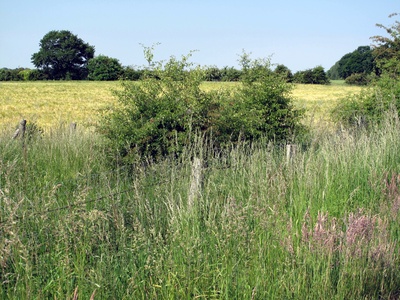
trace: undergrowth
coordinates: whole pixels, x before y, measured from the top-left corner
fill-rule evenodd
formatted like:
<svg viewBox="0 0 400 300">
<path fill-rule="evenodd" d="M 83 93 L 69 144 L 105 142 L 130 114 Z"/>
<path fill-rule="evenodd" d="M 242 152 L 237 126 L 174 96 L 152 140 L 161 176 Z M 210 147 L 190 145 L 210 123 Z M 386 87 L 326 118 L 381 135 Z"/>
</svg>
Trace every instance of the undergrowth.
<svg viewBox="0 0 400 300">
<path fill-rule="evenodd" d="M 12 140 L 9 133 L 2 133 L 0 144 L 0 299 L 72 299 L 78 296 L 83 299 L 194 299 L 395 299 L 400 294 L 399 245 L 400 154 L 399 122 L 395 115 L 386 118 L 379 128 L 317 136 L 306 148 L 298 148 L 295 156 L 288 160 L 282 148 L 264 140 L 248 145 L 244 141 L 233 147 L 226 147 L 212 157 L 210 147 L 199 137 L 176 158 L 167 158 L 157 163 L 133 164 L 127 169 L 108 165 L 101 138 L 92 132 L 59 130 L 27 141 Z M 200 169 L 193 169 L 193 156 L 200 162 Z"/>
</svg>

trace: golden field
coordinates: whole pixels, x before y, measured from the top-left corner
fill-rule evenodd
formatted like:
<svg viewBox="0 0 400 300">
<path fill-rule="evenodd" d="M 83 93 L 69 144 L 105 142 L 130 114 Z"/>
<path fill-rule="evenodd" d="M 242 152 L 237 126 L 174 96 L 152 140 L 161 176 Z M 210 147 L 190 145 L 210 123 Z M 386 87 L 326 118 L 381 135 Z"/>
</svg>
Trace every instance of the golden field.
<svg viewBox="0 0 400 300">
<path fill-rule="evenodd" d="M 16 127 L 21 119 L 25 119 L 36 124 L 45 129 L 56 127 L 75 122 L 85 127 L 95 124 L 99 119 L 101 109 L 116 103 L 116 99 L 111 92 L 120 88 L 120 82 L 67 81 L 41 81 L 37 82 L 0 82 L 0 129 Z M 324 123 L 329 122 L 329 111 L 334 107 L 338 100 L 349 94 L 359 93 L 362 88 L 334 82 L 330 85 L 295 85 L 292 94 L 295 105 L 300 108 L 305 108 L 307 112 L 307 120 L 313 123 L 322 121 Z M 234 88 L 238 83 L 221 83 L 207 82 L 203 84 L 204 90 Z"/>
</svg>

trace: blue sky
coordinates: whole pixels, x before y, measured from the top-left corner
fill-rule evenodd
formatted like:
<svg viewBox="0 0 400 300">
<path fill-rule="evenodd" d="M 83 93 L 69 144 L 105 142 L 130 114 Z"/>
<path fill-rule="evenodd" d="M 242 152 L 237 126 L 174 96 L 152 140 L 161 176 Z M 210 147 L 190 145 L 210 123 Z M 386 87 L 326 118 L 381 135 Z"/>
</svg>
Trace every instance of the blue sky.
<svg viewBox="0 0 400 300">
<path fill-rule="evenodd" d="M 46 33 L 52 30 L 69 30 L 91 45 L 95 46 L 95 55 L 104 55 L 119 59 L 122 65 L 143 66 L 145 62 L 141 44 L 148 46 L 160 42 L 155 51 L 155 60 L 163 60 L 173 56 L 187 55 L 191 50 L 197 50 L 193 55 L 191 61 L 200 65 L 237 66 L 237 60 L 244 49 L 254 58 L 264 58 L 272 56 L 272 62 L 286 65 L 293 71 L 303 70 L 321 65 L 327 70 L 345 54 L 354 50 L 359 46 L 371 44 L 370 37 L 374 35 L 385 35 L 384 31 L 376 27 L 376 22 L 390 26 L 395 20 L 387 18 L 389 14 L 400 11 L 400 0 L 287 0 L 275 1 L 248 0 L 244 1 L 228 0 L 130 0 L 63 0 L 0 0 L 0 67 L 14 68 L 21 67 L 33 68 L 31 61 L 31 55 L 39 50 L 39 42 Z"/>
</svg>

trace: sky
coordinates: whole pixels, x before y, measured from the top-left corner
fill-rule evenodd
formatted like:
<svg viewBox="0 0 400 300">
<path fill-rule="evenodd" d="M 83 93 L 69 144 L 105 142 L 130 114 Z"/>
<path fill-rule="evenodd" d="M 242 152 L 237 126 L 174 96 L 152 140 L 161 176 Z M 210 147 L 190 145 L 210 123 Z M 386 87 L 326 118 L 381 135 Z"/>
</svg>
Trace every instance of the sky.
<svg viewBox="0 0 400 300">
<path fill-rule="evenodd" d="M 32 54 L 39 51 L 39 43 L 45 34 L 52 30 L 69 30 L 87 43 L 95 47 L 95 55 L 104 55 L 118 59 L 123 66 L 141 67 L 146 64 L 143 53 L 143 45 L 147 47 L 157 44 L 154 51 L 154 58 L 157 62 L 174 56 L 178 58 L 195 50 L 190 61 L 203 66 L 238 67 L 238 60 L 243 51 L 250 54 L 252 58 L 270 58 L 273 64 L 283 64 L 294 72 L 322 66 L 327 70 L 344 55 L 355 50 L 360 46 L 373 44 L 370 37 L 377 35 L 386 35 L 385 31 L 377 27 L 377 22 L 389 27 L 396 20 L 388 18 L 391 13 L 400 12 L 400 0 L 249 0 L 243 1 L 231 0 L 85 0 L 0 0 L 0 68 L 34 68 L 31 59 Z"/>
</svg>

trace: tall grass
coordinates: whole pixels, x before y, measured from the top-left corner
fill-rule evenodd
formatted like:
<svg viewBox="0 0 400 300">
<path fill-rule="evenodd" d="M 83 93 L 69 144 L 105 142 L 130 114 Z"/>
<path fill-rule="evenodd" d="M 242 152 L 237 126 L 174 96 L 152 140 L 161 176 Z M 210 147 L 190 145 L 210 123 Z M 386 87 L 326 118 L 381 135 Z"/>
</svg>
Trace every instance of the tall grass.
<svg viewBox="0 0 400 300">
<path fill-rule="evenodd" d="M 9 132 L 2 135 L 0 145 L 0 299 L 71 299 L 77 294 L 79 298 L 112 299 L 211 299 L 394 299 L 400 294 L 399 249 L 400 169 L 400 122 L 391 115 L 383 126 L 367 132 L 346 132 L 317 136 L 307 147 L 299 148 L 293 160 L 287 161 L 283 150 L 270 143 L 242 144 L 235 148 L 222 150 L 216 157 L 209 155 L 211 146 L 200 140 L 187 148 L 179 159 L 168 159 L 156 164 L 137 165 L 129 169 L 117 169 L 107 164 L 100 137 L 83 131 L 72 133 L 62 130 L 26 141 L 11 140 Z M 192 159 L 195 155 L 202 161 L 201 184 L 192 204 L 188 201 L 191 194 Z"/>
</svg>

